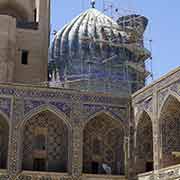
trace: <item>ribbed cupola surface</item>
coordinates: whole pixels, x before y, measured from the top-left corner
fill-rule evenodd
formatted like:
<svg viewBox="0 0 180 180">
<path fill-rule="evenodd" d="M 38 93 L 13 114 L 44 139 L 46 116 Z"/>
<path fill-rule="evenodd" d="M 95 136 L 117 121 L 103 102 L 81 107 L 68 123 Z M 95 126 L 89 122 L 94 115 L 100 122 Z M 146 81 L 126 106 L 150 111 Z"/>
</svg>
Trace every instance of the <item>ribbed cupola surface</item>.
<svg viewBox="0 0 180 180">
<path fill-rule="evenodd" d="M 131 37 L 133 37 L 131 28 L 128 29 L 129 25 L 126 23 L 128 27 L 125 28 L 121 26 L 121 22 L 117 22 L 94 8 L 91 8 L 78 16 L 56 33 L 51 46 L 51 54 L 49 64 L 49 79 L 52 86 L 64 87 L 81 90 L 81 91 L 98 92 L 110 93 L 112 94 L 119 95 L 129 93 L 132 89 L 132 83 L 131 85 L 132 78 L 136 80 L 137 74 L 128 71 L 129 68 L 127 64 L 129 61 L 136 64 L 143 61 L 149 57 L 149 53 L 143 46 L 142 40 L 139 39 L 139 35 L 137 35 L 133 42 Z M 141 77 L 142 84 L 144 84 L 144 78 Z"/>
</svg>

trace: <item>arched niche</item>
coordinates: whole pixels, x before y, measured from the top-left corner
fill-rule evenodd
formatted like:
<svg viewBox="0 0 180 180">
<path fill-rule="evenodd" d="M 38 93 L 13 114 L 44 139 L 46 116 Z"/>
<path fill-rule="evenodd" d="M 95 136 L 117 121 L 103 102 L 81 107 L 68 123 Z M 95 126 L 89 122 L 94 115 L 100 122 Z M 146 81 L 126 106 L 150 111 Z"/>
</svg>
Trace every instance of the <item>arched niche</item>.
<svg viewBox="0 0 180 180">
<path fill-rule="evenodd" d="M 36 114 L 32 116 L 24 123 L 23 128 L 22 134 L 23 138 L 22 143 L 22 157 L 23 155 L 22 164 L 22 170 L 38 171 L 59 172 L 68 172 L 68 151 L 69 153 L 68 144 L 68 132 L 69 128 L 63 119 L 58 116 L 54 113 L 48 110 L 46 110 Z"/>
<path fill-rule="evenodd" d="M 161 167 L 167 167 L 173 165 L 179 164 L 180 162 L 180 101 L 174 96 L 173 95 L 169 95 L 166 99 L 161 109 L 159 120 L 160 124 L 161 136 L 161 148 L 162 152 Z"/>
<path fill-rule="evenodd" d="M 0 114 L 0 169 L 7 169 L 8 153 L 9 136 L 9 125 L 6 119 Z"/>
<path fill-rule="evenodd" d="M 103 174 L 124 175 L 125 173 L 125 169 L 124 165 L 125 163 L 124 140 L 124 128 L 120 121 L 114 119 L 110 116 L 104 113 L 102 113 L 98 115 L 89 120 L 85 127 L 84 126 L 83 137 L 83 171 L 84 173 L 95 174 Z"/>
<path fill-rule="evenodd" d="M 136 134 L 136 164 L 135 166 L 137 175 L 139 173 L 143 173 L 148 172 L 153 170 L 153 131 L 152 122 L 150 117 L 147 112 L 144 111 L 141 115 L 137 125 Z"/>
</svg>

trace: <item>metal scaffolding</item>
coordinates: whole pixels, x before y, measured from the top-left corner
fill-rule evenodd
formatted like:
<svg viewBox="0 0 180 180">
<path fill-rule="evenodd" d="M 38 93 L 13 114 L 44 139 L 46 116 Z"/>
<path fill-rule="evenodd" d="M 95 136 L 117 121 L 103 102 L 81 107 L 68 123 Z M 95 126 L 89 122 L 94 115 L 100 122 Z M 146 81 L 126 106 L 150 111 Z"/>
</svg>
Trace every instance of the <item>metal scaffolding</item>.
<svg viewBox="0 0 180 180">
<path fill-rule="evenodd" d="M 150 52 L 152 49 L 152 40 L 149 40 L 150 46 L 150 51 L 144 48 L 144 32 L 146 28 L 147 24 L 146 20 L 149 21 L 143 16 L 137 15 L 134 11 L 126 9 L 120 9 L 116 7 L 109 1 L 103 0 L 103 11 L 118 23 L 114 26 L 113 21 L 108 26 L 102 24 L 100 27 L 101 30 L 107 31 L 111 33 L 115 30 L 117 33 L 115 37 L 111 36 L 107 38 L 99 37 L 95 36 L 91 31 L 81 37 L 79 40 L 85 44 L 91 49 L 93 49 L 92 52 L 84 52 L 84 53 L 79 60 L 79 63 L 81 67 L 80 73 L 68 75 L 68 73 L 64 73 L 64 77 L 65 81 L 62 83 L 62 87 L 68 87 L 68 84 L 72 84 L 81 81 L 86 82 L 87 86 L 86 88 L 89 92 L 91 84 L 95 81 L 104 81 L 104 92 L 107 92 L 113 86 L 117 86 L 119 89 L 119 86 L 128 86 L 128 90 L 130 94 L 144 86 L 147 78 L 153 78 L 152 69 L 152 53 Z M 99 56 L 97 53 L 93 53 L 96 47 L 106 47 L 108 55 Z M 95 66 L 102 67 L 101 72 L 93 73 L 94 69 L 98 68 Z M 69 61 L 72 62 L 75 60 L 73 58 L 70 53 Z M 122 32 L 126 33 L 127 37 L 121 36 Z M 115 77 L 118 70 L 120 75 L 117 77 Z M 113 50 L 118 48 L 118 54 Z M 113 49 L 109 54 L 108 53 L 108 49 Z M 87 25 L 91 26 L 91 20 Z M 59 74 L 57 69 L 56 75 Z M 98 18 L 98 14 L 97 17 L 93 17 L 96 19 Z M 147 63 L 150 68 L 147 68 Z M 121 15 L 123 11 L 124 16 Z M 83 22 L 80 24 L 83 25 Z M 86 54 L 88 53 L 92 55 Z"/>
<path fill-rule="evenodd" d="M 119 22 L 119 26 L 118 28 L 113 26 L 113 25 L 108 27 L 106 26 L 102 26 L 102 28 L 110 28 L 108 29 L 116 28 L 116 30 L 120 32 L 124 31 L 128 33 L 130 37 L 130 41 L 123 41 L 123 39 L 121 43 L 116 43 L 116 39 L 110 39 L 106 40 L 98 38 L 95 37 L 90 35 L 86 36 L 85 36 L 81 39 L 82 41 L 97 44 L 103 44 L 108 46 L 112 48 L 119 48 L 125 51 L 128 50 L 136 55 L 137 59 L 126 59 L 122 59 L 120 64 L 113 65 L 113 60 L 117 58 L 121 58 L 122 57 L 117 57 L 116 53 L 106 59 L 102 59 L 102 64 L 106 64 L 108 71 L 110 74 L 112 73 L 114 68 L 122 68 L 123 76 L 122 81 L 128 84 L 130 93 L 132 93 L 132 85 L 141 86 L 136 88 L 139 89 L 145 85 L 145 79 L 148 77 L 153 77 L 152 72 L 152 65 L 150 69 L 151 70 L 146 70 L 146 66 L 145 64 L 150 61 L 150 65 L 152 60 L 151 52 L 145 49 L 144 47 L 144 43 L 143 30 L 137 28 L 137 24 L 139 23 L 140 18 L 144 17 L 142 16 L 133 16 L 129 15 L 122 17 L 121 18 L 122 22 Z M 104 12 L 110 11 L 111 18 L 115 19 L 115 17 L 113 13 L 119 14 L 119 10 L 112 5 L 109 1 L 104 1 L 103 5 L 104 9 Z M 92 60 L 85 60 L 88 61 L 89 70 L 88 72 L 89 76 L 86 76 L 86 80 L 90 81 L 91 69 L 92 64 L 93 65 L 94 61 Z M 132 74 L 136 75 L 137 77 L 133 79 L 129 77 Z M 112 79 L 107 80 L 111 83 Z M 92 57 L 95 59 L 98 57 Z M 108 76 L 112 78 L 112 75 Z M 133 11 L 129 11 L 127 12 L 131 12 Z M 108 88 L 108 83 L 107 86 Z"/>
</svg>

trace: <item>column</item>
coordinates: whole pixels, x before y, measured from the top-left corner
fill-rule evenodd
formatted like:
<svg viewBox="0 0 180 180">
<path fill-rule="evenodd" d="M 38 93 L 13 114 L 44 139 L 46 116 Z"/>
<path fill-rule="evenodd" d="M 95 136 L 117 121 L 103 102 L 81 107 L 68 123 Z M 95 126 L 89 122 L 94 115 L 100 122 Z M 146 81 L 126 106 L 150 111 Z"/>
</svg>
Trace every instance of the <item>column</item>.
<svg viewBox="0 0 180 180">
<path fill-rule="evenodd" d="M 72 143 L 71 158 L 71 172 L 73 177 L 75 178 L 79 178 L 82 174 L 82 170 L 83 162 L 82 164 L 83 158 L 83 127 L 82 122 L 81 120 L 83 119 L 81 115 L 81 109 L 82 109 L 80 104 L 79 103 L 75 103 L 73 106 L 72 104 L 73 110 L 71 114 L 72 133 L 71 139 Z"/>
<path fill-rule="evenodd" d="M 20 134 L 20 130 L 17 126 L 18 122 L 23 119 L 23 100 L 21 99 L 16 99 L 15 97 L 13 104 L 13 108 L 12 123 L 10 131 L 10 137 L 9 142 L 10 140 L 9 147 L 9 151 L 8 168 L 10 176 L 10 179 L 14 179 L 15 176 L 20 172 L 21 168 L 20 149 L 21 145 Z"/>
<path fill-rule="evenodd" d="M 82 129 L 76 126 L 76 127 L 73 128 L 72 145 L 73 149 L 72 147 L 72 175 L 76 177 L 80 177 L 82 174 L 82 158 L 83 160 L 82 155 L 83 157 L 82 153 L 83 145 L 82 146 L 83 142 L 82 144 L 83 139 L 82 136 L 83 136 Z"/>
<path fill-rule="evenodd" d="M 156 88 L 153 93 L 153 149 L 154 165 L 154 176 L 155 180 L 158 174 L 158 170 L 160 169 L 160 143 L 161 145 L 160 138 L 159 124 L 158 113 L 158 94 Z"/>
</svg>

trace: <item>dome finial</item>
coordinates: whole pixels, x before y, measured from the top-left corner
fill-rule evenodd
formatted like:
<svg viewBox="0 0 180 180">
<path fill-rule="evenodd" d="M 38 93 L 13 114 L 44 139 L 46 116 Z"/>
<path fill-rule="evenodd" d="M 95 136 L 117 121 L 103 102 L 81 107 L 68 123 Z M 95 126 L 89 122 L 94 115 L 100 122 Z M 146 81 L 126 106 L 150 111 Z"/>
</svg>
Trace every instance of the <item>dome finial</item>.
<svg viewBox="0 0 180 180">
<path fill-rule="evenodd" d="M 95 0 L 91 0 L 91 4 L 92 8 L 95 8 L 95 4 L 96 4 Z"/>
</svg>

